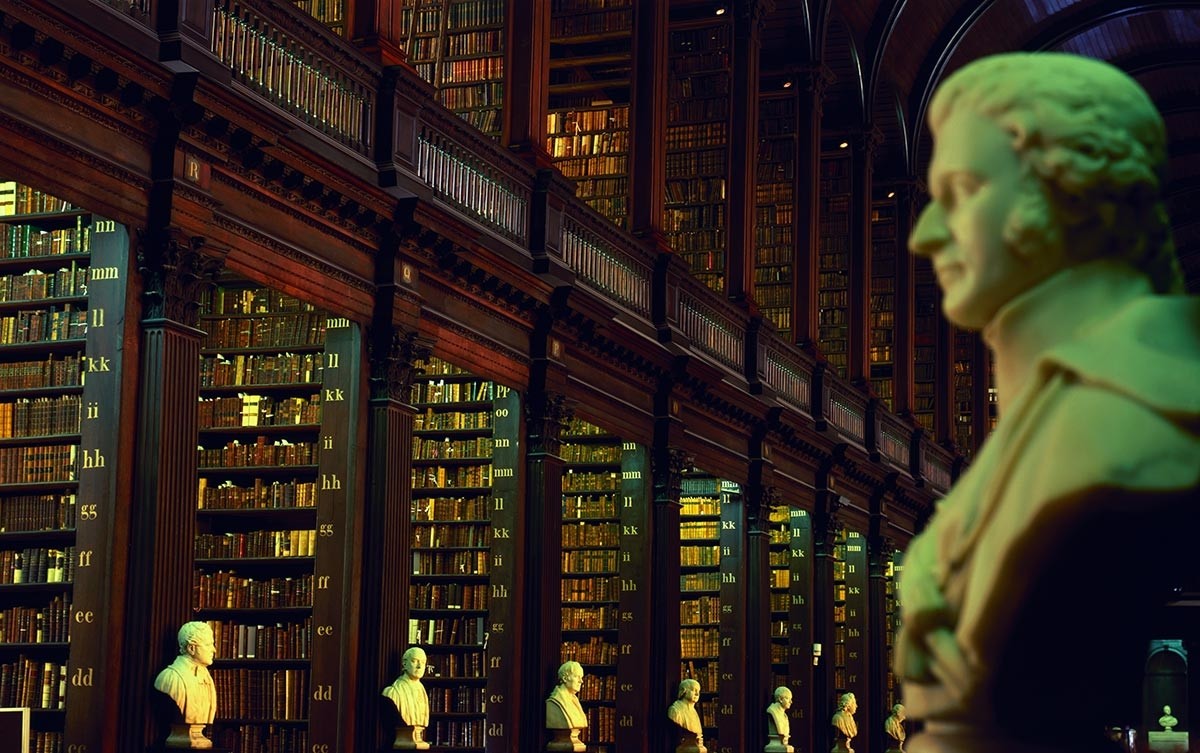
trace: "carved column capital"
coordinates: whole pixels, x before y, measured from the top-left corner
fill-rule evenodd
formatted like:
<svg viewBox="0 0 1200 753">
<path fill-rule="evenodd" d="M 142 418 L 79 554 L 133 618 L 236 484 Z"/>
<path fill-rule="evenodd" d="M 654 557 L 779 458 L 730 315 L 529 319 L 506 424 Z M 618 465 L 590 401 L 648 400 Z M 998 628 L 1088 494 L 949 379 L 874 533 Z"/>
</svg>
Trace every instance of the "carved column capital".
<svg viewBox="0 0 1200 753">
<path fill-rule="evenodd" d="M 159 238 L 139 237 L 137 252 L 138 269 L 143 278 L 143 319 L 167 319 L 195 327 L 198 322 L 197 312 L 199 293 L 204 287 L 213 285 L 224 264 L 225 252 L 203 254 L 200 249 L 205 246 L 205 239 L 199 236 L 188 236 L 177 230 L 171 230 Z"/>
<path fill-rule="evenodd" d="M 681 496 L 683 473 L 694 464 L 692 457 L 685 452 L 674 448 L 669 448 L 660 456 L 656 453 L 651 459 L 651 467 L 656 503 L 678 502 Z"/>
<path fill-rule="evenodd" d="M 409 402 L 413 380 L 423 372 L 416 367 L 416 362 L 427 358 L 432 350 L 433 342 L 413 332 L 394 331 L 379 336 L 375 332 L 369 341 L 370 375 L 370 390 L 372 399 L 389 399 L 405 403 Z"/>
<path fill-rule="evenodd" d="M 543 453 L 557 456 L 560 450 L 562 433 L 565 431 L 574 415 L 574 403 L 564 395 L 557 393 L 543 393 L 526 400 L 525 407 L 530 453 Z"/>
<path fill-rule="evenodd" d="M 827 91 L 837 80 L 836 74 L 826 65 L 821 63 L 801 67 L 797 72 L 796 77 L 800 85 L 811 95 L 814 106 L 818 114 L 822 111 L 824 101 Z"/>
</svg>

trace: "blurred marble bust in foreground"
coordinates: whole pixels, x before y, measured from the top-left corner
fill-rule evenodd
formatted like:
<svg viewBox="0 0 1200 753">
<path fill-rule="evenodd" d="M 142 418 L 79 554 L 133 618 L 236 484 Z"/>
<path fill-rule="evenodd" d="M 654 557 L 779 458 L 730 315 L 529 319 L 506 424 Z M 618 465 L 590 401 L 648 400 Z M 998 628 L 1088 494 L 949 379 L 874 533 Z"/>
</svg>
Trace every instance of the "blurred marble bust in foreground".
<svg viewBox="0 0 1200 753">
<path fill-rule="evenodd" d="M 1062 53 L 1001 54 L 969 64 L 944 80 L 928 108 L 934 148 L 927 181 L 933 200 L 922 212 L 909 241 L 912 253 L 930 260 L 943 294 L 943 312 L 958 327 L 980 330 L 993 355 L 999 415 L 996 427 L 907 552 L 900 584 L 903 615 L 895 662 L 910 717 L 924 720 L 924 732 L 906 741 L 909 753 L 1110 751 L 1105 725 L 1137 724 L 1147 617 L 1163 605 L 1184 563 L 1183 531 L 1197 513 L 1200 452 L 1200 301 L 1185 295 L 1162 196 L 1167 148 L 1164 123 L 1147 95 L 1132 78 L 1106 63 Z"/>
</svg>

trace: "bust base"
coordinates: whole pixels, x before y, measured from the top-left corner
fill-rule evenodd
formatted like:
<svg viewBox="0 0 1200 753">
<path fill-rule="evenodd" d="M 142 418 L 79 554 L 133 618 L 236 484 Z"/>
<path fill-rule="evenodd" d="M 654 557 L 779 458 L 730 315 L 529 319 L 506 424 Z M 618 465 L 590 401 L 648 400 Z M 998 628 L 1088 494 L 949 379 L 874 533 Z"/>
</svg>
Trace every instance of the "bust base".
<svg viewBox="0 0 1200 753">
<path fill-rule="evenodd" d="M 1186 753 L 1189 749 L 1189 735 L 1187 731 L 1148 731 L 1148 749 L 1154 753 Z"/>
<path fill-rule="evenodd" d="M 546 747 L 546 751 L 554 753 L 585 753 L 587 747 L 580 739 L 581 729 L 577 728 L 561 729 L 549 729 L 551 738 Z"/>
<path fill-rule="evenodd" d="M 707 749 L 704 745 L 701 736 L 687 731 L 682 731 L 679 738 L 680 742 L 676 748 L 674 753 L 707 753 Z"/>
<path fill-rule="evenodd" d="M 854 753 L 854 749 L 850 745 L 850 739 L 846 738 L 839 738 L 831 750 L 831 753 Z"/>
<path fill-rule="evenodd" d="M 775 733 L 768 733 L 768 741 L 764 748 L 764 753 L 794 753 L 794 747 L 787 743 L 788 737 Z"/>
<path fill-rule="evenodd" d="M 423 740 L 424 726 L 397 726 L 395 729 L 395 737 L 392 745 L 392 749 L 403 750 L 427 750 L 431 747 L 429 743 Z"/>
<path fill-rule="evenodd" d="M 177 750 L 181 749 L 210 750 L 214 748 L 211 740 L 203 735 L 204 724 L 170 723 L 168 736 L 163 744 L 163 748 Z"/>
</svg>

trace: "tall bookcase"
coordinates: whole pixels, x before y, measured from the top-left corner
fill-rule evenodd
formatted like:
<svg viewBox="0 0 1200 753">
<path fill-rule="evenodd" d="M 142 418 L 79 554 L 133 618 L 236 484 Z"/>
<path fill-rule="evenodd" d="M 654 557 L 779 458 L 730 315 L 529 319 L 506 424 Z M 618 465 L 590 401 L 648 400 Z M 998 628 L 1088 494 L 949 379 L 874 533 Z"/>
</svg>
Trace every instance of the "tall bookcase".
<svg viewBox="0 0 1200 753">
<path fill-rule="evenodd" d="M 788 656 L 790 645 L 789 637 L 791 624 L 789 612 L 791 596 L 791 542 L 789 510 L 783 506 L 769 511 L 770 612 L 771 664 L 771 689 L 787 684 L 790 671 Z"/>
<path fill-rule="evenodd" d="M 839 692 L 854 692 L 861 703 L 866 700 L 864 690 L 868 684 L 867 649 L 868 645 L 867 612 L 868 590 L 868 568 L 866 540 L 862 534 L 852 530 L 845 530 L 843 534 L 844 544 L 843 554 L 845 599 L 844 603 L 845 615 L 843 643 L 844 655 L 844 676 L 838 686 Z"/>
<path fill-rule="evenodd" d="M 736 522 L 741 506 L 741 490 L 738 484 L 693 471 L 685 476 L 682 484 L 680 526 L 681 587 L 680 602 L 681 679 L 690 678 L 699 681 L 701 694 L 697 709 L 703 724 L 705 747 L 718 750 L 720 709 L 732 708 L 737 700 L 732 673 L 721 674 L 720 666 L 735 666 L 734 658 L 722 655 L 733 649 L 734 633 L 741 630 L 732 607 L 742 586 L 736 582 L 734 570 L 742 555 L 739 530 Z"/>
<path fill-rule="evenodd" d="M 227 279 L 201 295 L 199 327 L 206 333 L 201 341 L 197 510 L 193 607 L 212 627 L 218 648 L 212 672 L 221 702 L 216 726 L 218 743 L 239 751 L 306 751 L 313 745 L 337 745 L 336 688 L 343 656 L 338 646 L 346 627 L 342 600 L 350 507 L 345 494 L 354 487 L 351 445 L 355 434 L 358 334 L 353 324 L 275 290 Z"/>
<path fill-rule="evenodd" d="M 814 633 L 812 600 L 813 576 L 813 539 L 812 520 L 807 510 L 788 507 L 787 512 L 787 544 L 789 580 L 787 599 L 788 638 L 786 644 L 786 666 L 781 668 L 786 672 L 785 682 L 777 682 L 776 686 L 785 685 L 791 689 L 796 700 L 790 711 L 793 741 L 808 740 L 813 728 L 809 705 L 812 697 L 812 649 Z"/>
<path fill-rule="evenodd" d="M 784 337 L 791 332 L 795 255 L 795 163 L 796 133 L 798 112 L 795 96 L 786 90 L 781 93 L 771 93 L 760 98 L 755 221 L 755 298 L 764 317 L 773 323 Z"/>
<path fill-rule="evenodd" d="M 512 626 L 516 599 L 514 530 L 517 522 L 517 468 L 520 407 L 517 394 L 504 386 L 476 376 L 440 358 L 430 358 L 417 365 L 424 375 L 412 385 L 412 403 L 416 410 L 413 444 L 413 529 L 408 642 L 426 649 L 428 664 L 423 682 L 429 694 L 431 717 L 426 739 L 437 749 L 484 751 L 490 737 L 502 745 L 505 733 L 500 699 L 510 692 L 514 641 Z"/>
<path fill-rule="evenodd" d="M 914 353 L 913 386 L 914 396 L 913 415 L 920 426 L 932 437 L 935 430 L 934 419 L 936 401 L 935 394 L 938 342 L 937 334 L 940 312 L 937 285 L 930 261 L 924 258 L 916 258 L 914 262 Z"/>
<path fill-rule="evenodd" d="M 289 0 L 299 9 L 309 14 L 328 27 L 332 31 L 340 36 L 345 36 L 346 30 L 346 0 Z"/>
<path fill-rule="evenodd" d="M 897 203 L 893 194 L 873 202 L 871 220 L 871 267 L 869 311 L 869 376 L 872 390 L 889 412 L 894 411 L 895 381 L 895 344 L 897 233 Z"/>
<path fill-rule="evenodd" d="M 575 181 L 577 195 L 604 216 L 624 229 L 628 213 L 632 39 L 634 9 L 632 0 L 552 0 L 551 9 L 549 96 L 546 149 L 561 172 Z"/>
<path fill-rule="evenodd" d="M 502 124 L 500 115 L 503 99 L 503 77 L 506 0 L 401 0 L 402 28 L 405 32 L 404 47 L 409 62 L 418 74 L 437 89 L 441 103 L 490 136 L 498 138 Z"/>
<path fill-rule="evenodd" d="M 899 680 L 893 669 L 896 639 L 901 623 L 901 603 L 898 584 L 903 568 L 903 552 L 895 551 L 888 559 L 885 569 L 885 633 L 884 638 L 886 682 L 883 691 L 885 695 L 885 709 L 889 711 L 894 704 L 902 702 L 901 690 Z"/>
<path fill-rule="evenodd" d="M 585 675 L 580 697 L 589 721 L 585 737 L 590 752 L 613 753 L 624 743 L 633 743 L 638 731 L 618 720 L 631 718 L 636 704 L 636 692 L 620 683 L 620 678 L 636 676 L 648 657 L 633 653 L 635 622 L 647 613 L 638 588 L 647 563 L 643 543 L 648 516 L 645 476 L 646 452 L 640 445 L 623 441 L 593 425 L 575 418 L 563 439 L 561 450 L 564 460 L 562 526 L 562 661 L 576 660 L 584 667 Z"/>
<path fill-rule="evenodd" d="M 719 292 L 725 289 L 728 208 L 725 183 L 729 170 L 729 112 L 732 30 L 731 13 L 699 20 L 672 21 L 669 35 L 668 113 L 665 198 L 663 228 L 669 244 L 688 264 L 693 274 L 710 288 Z"/>
<path fill-rule="evenodd" d="M 819 203 L 818 318 L 818 344 L 820 351 L 836 374 L 845 379 L 847 375 L 849 339 L 850 224 L 851 200 L 851 160 L 847 148 L 842 148 L 835 152 L 824 154 L 820 162 Z"/>
<path fill-rule="evenodd" d="M 99 428 L 118 422 L 128 249 L 126 229 L 27 185 L 0 181 L 0 706 L 30 706 L 33 749 L 57 753 L 99 739 L 99 720 L 85 710 L 100 703 L 105 681 L 105 622 L 110 612 L 109 573 L 115 497 L 117 437 Z M 66 714 L 67 697 L 78 713 Z"/>
</svg>

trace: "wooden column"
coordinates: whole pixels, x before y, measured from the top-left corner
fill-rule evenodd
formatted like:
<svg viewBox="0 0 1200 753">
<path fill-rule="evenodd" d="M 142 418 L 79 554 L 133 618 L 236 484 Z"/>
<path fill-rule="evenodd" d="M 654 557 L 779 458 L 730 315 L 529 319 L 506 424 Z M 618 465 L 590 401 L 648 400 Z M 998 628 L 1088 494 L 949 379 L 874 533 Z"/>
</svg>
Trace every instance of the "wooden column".
<svg viewBox="0 0 1200 753">
<path fill-rule="evenodd" d="M 730 101 L 730 172 L 728 181 L 729 213 L 727 246 L 726 293 L 731 300 L 742 301 L 754 309 L 753 292 L 755 261 L 755 234 L 759 93 L 761 34 L 765 16 L 774 9 L 774 0 L 739 0 L 735 5 L 732 78 Z"/>
<path fill-rule="evenodd" d="M 820 157 L 822 104 L 827 87 L 832 83 L 833 73 L 825 66 L 818 63 L 797 72 L 800 87 L 797 126 L 795 212 L 797 246 L 793 295 L 793 342 L 811 348 L 816 343 L 818 331 L 818 296 Z"/>
<path fill-rule="evenodd" d="M 192 593 L 197 481 L 197 403 L 199 395 L 199 353 L 203 333 L 197 327 L 196 305 L 200 289 L 214 278 L 221 261 L 201 254 L 202 239 L 171 233 L 140 249 L 138 262 L 143 281 L 140 380 L 129 547 L 129 569 L 126 584 L 125 646 L 121 685 L 120 750 L 143 749 L 166 738 L 151 707 L 151 688 L 157 672 L 178 656 L 177 630 L 192 618 Z"/>
<path fill-rule="evenodd" d="M 847 378 L 854 384 L 868 385 L 869 369 L 869 304 L 870 300 L 872 184 L 874 155 L 881 136 L 877 130 L 868 128 L 851 137 L 851 170 L 850 265 L 848 323 L 848 349 Z"/>
<path fill-rule="evenodd" d="M 405 4 L 402 0 L 347 0 L 347 10 L 348 38 L 365 51 L 379 65 L 390 66 L 403 64 L 407 57 L 403 47 L 406 30 L 402 27 L 402 9 Z"/>
<path fill-rule="evenodd" d="M 412 566 L 407 557 L 412 536 L 412 441 L 415 410 L 410 404 L 415 362 L 429 356 L 431 344 L 412 333 L 398 332 L 391 326 L 391 302 L 376 306 L 387 310 L 383 319 L 374 323 L 369 333 L 370 389 L 367 417 L 367 476 L 362 525 L 363 529 L 359 586 L 362 619 L 359 626 L 359 673 L 357 689 L 356 749 L 375 752 L 393 740 L 392 732 L 382 725 L 389 715 L 381 714 L 381 690 L 403 671 L 401 656 L 408 646 L 409 587 Z M 394 286 L 382 285 L 380 298 L 394 298 Z"/>
<path fill-rule="evenodd" d="M 634 4 L 634 47 L 632 102 L 630 117 L 629 202 L 629 228 L 635 234 L 653 239 L 661 237 L 665 190 L 665 167 L 668 89 L 668 52 L 669 0 L 640 0 Z"/>
<path fill-rule="evenodd" d="M 860 712 L 860 730 L 870 733 L 863 738 L 865 753 L 883 753 L 889 738 L 883 732 L 883 722 L 890 712 L 887 706 L 887 677 L 888 673 L 886 641 L 887 593 L 887 566 L 895 548 L 894 543 L 887 535 L 888 525 L 886 497 L 894 490 L 898 474 L 892 473 L 874 490 L 869 503 L 870 518 L 868 534 L 866 538 L 868 563 L 867 626 L 867 660 L 868 672 L 866 697 L 857 698 Z"/>
<path fill-rule="evenodd" d="M 526 491 L 522 515 L 524 575 L 520 594 L 524 617 L 520 646 L 521 667 L 520 694 L 514 700 L 520 704 L 518 750 L 543 751 L 548 741 L 545 725 L 544 701 L 556 684 L 561 650 L 561 540 L 563 459 L 560 455 L 561 436 L 573 415 L 573 408 L 562 393 L 547 388 L 550 372 L 559 370 L 544 357 L 536 358 L 525 413 L 527 438 L 526 473 Z"/>
<path fill-rule="evenodd" d="M 834 581 L 833 562 L 834 538 L 839 525 L 838 510 L 841 505 L 840 496 L 829 487 L 830 469 L 827 463 L 816 475 L 816 507 L 813 517 L 814 566 L 813 599 L 813 643 L 821 645 L 821 655 L 816 659 L 813 670 L 813 702 L 812 706 L 813 750 L 824 751 L 831 749 L 833 742 L 830 720 L 836 708 L 833 666 L 834 623 L 833 612 Z"/>
<path fill-rule="evenodd" d="M 914 403 L 914 301 L 915 281 L 913 257 L 907 248 L 908 239 L 913 227 L 917 199 L 915 182 L 906 181 L 896 184 L 896 267 L 893 351 L 894 359 L 894 398 L 893 407 L 898 416 L 911 413 Z"/>
<path fill-rule="evenodd" d="M 502 144 L 515 151 L 527 154 L 536 166 L 548 166 L 552 163 L 545 149 L 548 96 L 549 52 L 551 5 L 543 0 L 507 0 L 506 6 L 503 113 Z"/>
<path fill-rule="evenodd" d="M 765 707 L 771 702 L 773 690 L 771 667 L 771 614 L 770 513 L 779 503 L 779 490 L 769 483 L 772 479 L 772 470 L 766 457 L 751 460 L 750 475 L 745 501 L 747 521 L 745 567 L 747 577 L 745 591 L 746 607 L 744 624 L 747 628 L 744 683 L 745 687 L 743 725 L 747 731 L 743 746 L 734 749 L 760 751 L 766 743 Z M 770 455 L 768 449 L 761 454 Z"/>
</svg>

